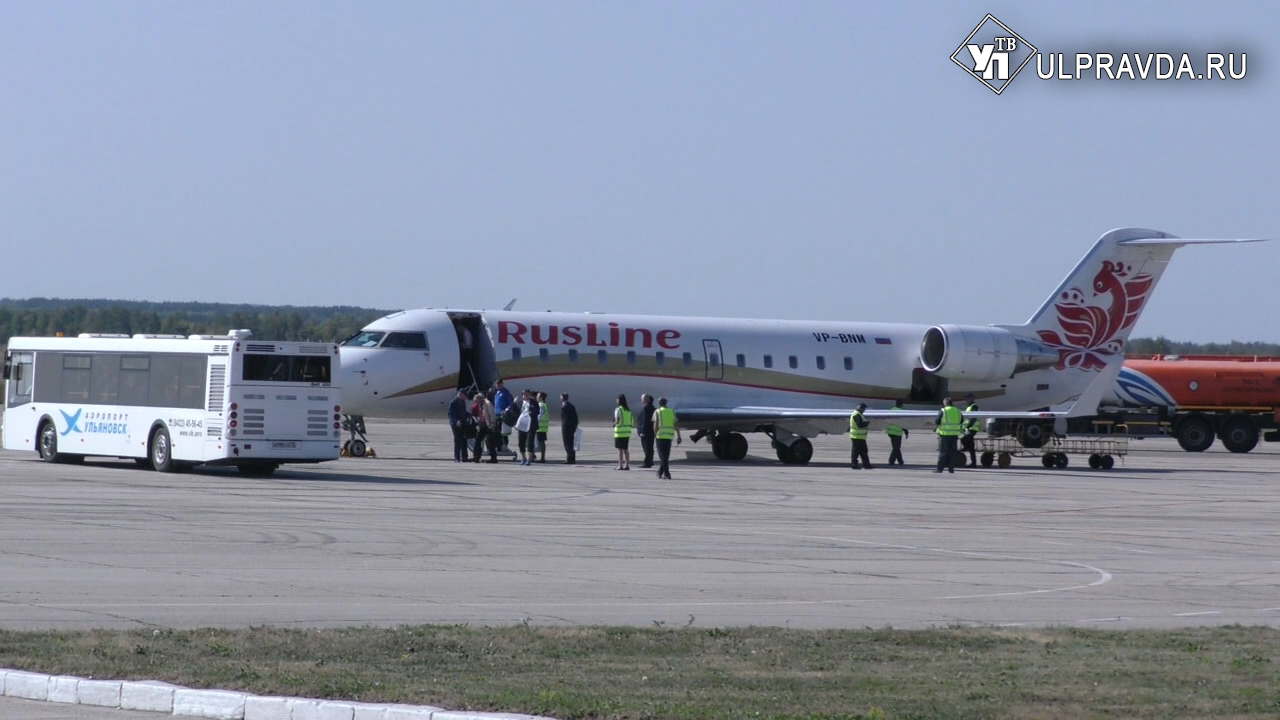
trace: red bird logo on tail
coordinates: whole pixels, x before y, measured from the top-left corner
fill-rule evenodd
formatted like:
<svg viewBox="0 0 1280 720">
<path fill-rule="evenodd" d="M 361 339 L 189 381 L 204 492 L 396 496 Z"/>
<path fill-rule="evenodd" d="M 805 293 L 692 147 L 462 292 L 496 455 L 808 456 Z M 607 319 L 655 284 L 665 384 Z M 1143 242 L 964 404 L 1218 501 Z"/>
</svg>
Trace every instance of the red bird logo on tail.
<svg viewBox="0 0 1280 720">
<path fill-rule="evenodd" d="M 1134 324 L 1153 285 L 1153 277 L 1148 274 L 1133 275 L 1134 269 L 1125 263 L 1105 261 L 1094 279 L 1090 297 L 1076 287 L 1065 291 L 1055 305 L 1062 334 L 1051 330 L 1042 330 L 1037 333 L 1045 344 L 1059 351 L 1058 369 L 1102 370 L 1106 365 L 1106 357 L 1123 352 L 1124 340 L 1116 337 Z"/>
</svg>

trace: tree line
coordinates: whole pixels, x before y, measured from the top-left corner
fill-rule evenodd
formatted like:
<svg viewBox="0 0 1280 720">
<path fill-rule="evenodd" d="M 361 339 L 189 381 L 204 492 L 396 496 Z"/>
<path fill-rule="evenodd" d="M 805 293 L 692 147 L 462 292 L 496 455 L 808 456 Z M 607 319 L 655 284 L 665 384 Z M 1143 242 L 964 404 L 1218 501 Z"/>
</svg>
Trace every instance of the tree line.
<svg viewBox="0 0 1280 720">
<path fill-rule="evenodd" d="M 373 320 L 386 315 L 391 311 L 346 306 L 308 307 L 205 303 L 158 303 L 134 301 L 87 300 L 58 300 L 38 298 L 25 300 L 0 299 L 0 345 L 13 336 L 73 336 L 83 333 L 164 334 L 224 334 L 230 329 L 249 328 L 257 338 L 275 340 L 321 341 L 339 341 L 349 337 Z"/>
<path fill-rule="evenodd" d="M 0 344 L 6 343 L 11 336 L 74 336 L 80 333 L 167 334 L 222 334 L 231 329 L 248 328 L 259 339 L 330 342 L 346 339 L 370 322 L 392 311 L 351 306 L 278 306 L 214 303 L 31 298 L 27 299 L 0 299 Z M 1239 355 L 1280 356 L 1280 344 L 1259 342 L 1201 343 L 1175 341 L 1162 336 L 1154 338 L 1131 338 L 1126 352 L 1130 355 Z"/>
</svg>

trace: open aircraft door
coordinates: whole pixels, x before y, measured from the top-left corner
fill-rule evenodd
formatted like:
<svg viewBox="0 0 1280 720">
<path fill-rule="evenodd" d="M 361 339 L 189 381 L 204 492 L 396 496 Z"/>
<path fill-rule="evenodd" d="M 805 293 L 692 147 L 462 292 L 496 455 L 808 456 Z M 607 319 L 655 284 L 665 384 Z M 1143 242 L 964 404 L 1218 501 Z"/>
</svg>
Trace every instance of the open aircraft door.
<svg viewBox="0 0 1280 720">
<path fill-rule="evenodd" d="M 723 358 L 720 341 L 712 339 L 703 339 L 705 362 L 705 377 L 709 380 L 723 380 Z"/>
</svg>

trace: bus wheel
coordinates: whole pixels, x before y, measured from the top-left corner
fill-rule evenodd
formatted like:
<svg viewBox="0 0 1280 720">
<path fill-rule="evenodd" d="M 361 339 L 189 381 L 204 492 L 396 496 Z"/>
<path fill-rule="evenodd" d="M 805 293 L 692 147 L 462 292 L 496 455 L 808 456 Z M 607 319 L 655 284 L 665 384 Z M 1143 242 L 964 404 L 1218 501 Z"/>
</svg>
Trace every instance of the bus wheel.
<svg viewBox="0 0 1280 720">
<path fill-rule="evenodd" d="M 1175 426 L 1174 433 L 1180 446 L 1187 452 L 1201 452 L 1208 449 L 1214 443 L 1214 435 L 1211 422 L 1203 414 L 1193 413 L 1182 418 Z"/>
<path fill-rule="evenodd" d="M 172 459 L 170 438 L 169 434 L 165 428 L 160 427 L 153 431 L 149 445 L 149 456 L 152 467 L 159 472 L 166 473 L 175 471 L 175 464 Z"/>
<path fill-rule="evenodd" d="M 58 438 L 56 426 L 51 422 L 47 422 L 41 426 L 38 435 L 38 451 L 41 458 L 44 462 L 51 463 L 56 463 L 62 461 L 57 450 Z"/>
<path fill-rule="evenodd" d="M 1242 415 L 1236 415 L 1228 419 L 1223 425 L 1222 430 L 1219 436 L 1224 446 L 1233 453 L 1249 453 L 1257 444 L 1259 436 L 1257 427 L 1249 417 Z"/>
</svg>

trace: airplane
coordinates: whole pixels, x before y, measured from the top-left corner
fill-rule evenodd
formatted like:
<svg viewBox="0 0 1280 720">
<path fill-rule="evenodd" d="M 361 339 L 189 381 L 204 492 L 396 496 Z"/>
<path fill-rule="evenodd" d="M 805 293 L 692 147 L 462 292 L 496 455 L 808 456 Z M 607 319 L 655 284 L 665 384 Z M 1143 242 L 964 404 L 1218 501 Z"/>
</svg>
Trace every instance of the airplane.
<svg viewBox="0 0 1280 720">
<path fill-rule="evenodd" d="M 349 455 L 365 454 L 364 417 L 442 418 L 457 389 L 488 390 L 499 377 L 516 395 L 525 387 L 545 391 L 553 402 L 566 391 L 584 421 L 611 422 L 617 394 L 626 394 L 637 410 L 640 393 L 667 397 L 681 427 L 695 440 L 708 437 L 714 456 L 724 460 L 740 460 L 748 454 L 747 433 L 764 433 L 781 463 L 806 464 L 813 456 L 812 438 L 822 433 L 847 433 L 851 410 L 865 401 L 869 419 L 891 417 L 902 427 L 931 427 L 944 398 L 973 394 L 981 409 L 974 418 L 1015 422 L 1011 429 L 1033 447 L 1051 432 L 1065 432 L 1066 417 L 1095 414 L 1101 397 L 1114 383 L 1124 361 L 1125 342 L 1176 249 L 1186 245 L 1249 242 L 1261 239 L 1188 239 L 1149 229 L 1123 228 L 1106 232 L 1025 324 L 989 326 L 770 320 L 580 313 L 434 309 L 403 310 L 374 321 L 340 345 L 344 406 L 352 434 Z"/>
</svg>

